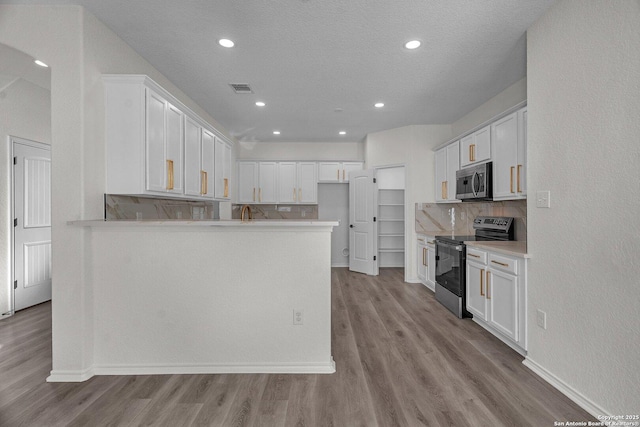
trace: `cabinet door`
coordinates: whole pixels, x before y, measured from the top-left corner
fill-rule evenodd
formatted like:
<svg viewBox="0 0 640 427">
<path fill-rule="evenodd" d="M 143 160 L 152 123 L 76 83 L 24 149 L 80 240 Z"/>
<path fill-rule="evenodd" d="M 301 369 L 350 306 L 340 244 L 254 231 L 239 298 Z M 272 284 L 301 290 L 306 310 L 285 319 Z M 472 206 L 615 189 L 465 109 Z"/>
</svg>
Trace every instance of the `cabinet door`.
<svg viewBox="0 0 640 427">
<path fill-rule="evenodd" d="M 491 325 L 508 337 L 518 342 L 518 286 L 517 276 L 509 274 L 490 268 L 487 273 L 487 286 L 486 293 L 488 305 L 488 320 Z"/>
<path fill-rule="evenodd" d="M 280 162 L 278 165 L 278 203 L 298 203 L 297 173 L 297 163 L 293 162 Z"/>
<path fill-rule="evenodd" d="M 277 203 L 277 162 L 259 162 L 259 171 L 258 176 L 259 178 L 258 195 L 257 203 Z"/>
<path fill-rule="evenodd" d="M 201 186 L 202 182 L 201 175 L 201 157 L 202 153 L 201 138 L 202 130 L 200 126 L 189 117 L 185 117 L 185 134 L 184 149 L 185 163 L 184 167 L 185 171 L 185 194 L 192 196 L 200 196 L 202 190 Z"/>
<path fill-rule="evenodd" d="M 297 199 L 298 203 L 309 204 L 317 204 L 317 198 L 318 180 L 317 171 L 317 164 L 314 162 L 300 162 L 298 165 L 298 173 L 297 180 L 298 186 L 297 190 L 298 192 Z"/>
<path fill-rule="evenodd" d="M 492 124 L 492 138 L 494 150 L 493 163 L 493 194 L 494 198 L 508 199 L 517 197 L 517 184 L 516 180 L 517 164 L 518 128 L 518 118 L 516 112 L 499 120 Z"/>
<path fill-rule="evenodd" d="M 447 167 L 447 151 L 445 147 L 435 152 L 435 190 L 436 202 L 440 202 L 446 200 L 446 195 Z"/>
<path fill-rule="evenodd" d="M 446 199 L 451 201 L 455 200 L 456 188 L 456 173 L 459 168 L 459 142 L 454 142 L 456 143 L 451 144 L 446 147 L 447 155 L 447 170 Z"/>
<path fill-rule="evenodd" d="M 215 138 L 213 134 L 205 129 L 202 129 L 202 155 L 200 177 L 201 181 L 202 193 L 203 196 L 210 199 L 214 198 L 214 194 L 215 176 L 214 177 Z"/>
<path fill-rule="evenodd" d="M 524 197 L 526 196 L 526 170 L 527 160 L 526 156 L 527 144 L 527 109 L 526 107 L 518 111 L 518 122 L 519 132 L 517 152 L 516 181 L 516 190 L 519 196 Z"/>
<path fill-rule="evenodd" d="M 339 182 L 341 175 L 341 164 L 338 162 L 320 162 L 318 165 L 318 180 L 321 182 Z"/>
<path fill-rule="evenodd" d="M 238 203 L 253 203 L 257 202 L 258 190 L 258 166 L 257 162 L 238 162 L 237 166 L 238 168 Z"/>
<path fill-rule="evenodd" d="M 171 104 L 167 103 L 166 116 L 166 159 L 170 162 L 169 175 L 169 181 L 168 192 L 180 194 L 184 194 L 183 173 L 183 165 L 184 135 L 183 130 L 184 116 L 182 112 Z"/>
<path fill-rule="evenodd" d="M 427 284 L 433 291 L 435 288 L 436 262 L 435 255 L 435 246 L 427 246 Z"/>
<path fill-rule="evenodd" d="M 216 137 L 215 142 L 215 188 L 215 198 L 220 199 L 229 199 L 229 190 L 231 170 L 231 147 L 224 141 Z M 255 183 L 251 184 L 253 188 Z"/>
<path fill-rule="evenodd" d="M 349 182 L 349 173 L 352 171 L 362 170 L 363 168 L 363 163 L 359 162 L 346 162 L 342 163 L 342 170 L 340 176 L 342 182 Z"/>
<path fill-rule="evenodd" d="M 460 140 L 460 168 L 474 163 L 473 156 L 473 152 L 476 148 L 474 142 L 474 135 L 470 134 Z"/>
<path fill-rule="evenodd" d="M 486 266 L 472 262 L 467 262 L 466 275 L 466 309 L 479 319 L 486 320 L 487 306 L 485 276 Z"/>
<path fill-rule="evenodd" d="M 420 281 L 424 284 L 426 284 L 427 274 L 427 249 L 424 243 L 418 241 L 417 248 L 417 275 Z"/>
<path fill-rule="evenodd" d="M 473 133 L 474 139 L 474 146 L 472 150 L 473 160 L 475 162 L 480 162 L 490 160 L 491 156 L 491 129 L 490 125 L 489 125 Z"/>
<path fill-rule="evenodd" d="M 167 192 L 167 179 L 169 167 L 165 155 L 165 111 L 166 103 L 164 99 L 151 90 L 147 90 L 146 95 L 146 139 L 145 143 L 146 155 L 146 190 L 163 192 Z"/>
</svg>

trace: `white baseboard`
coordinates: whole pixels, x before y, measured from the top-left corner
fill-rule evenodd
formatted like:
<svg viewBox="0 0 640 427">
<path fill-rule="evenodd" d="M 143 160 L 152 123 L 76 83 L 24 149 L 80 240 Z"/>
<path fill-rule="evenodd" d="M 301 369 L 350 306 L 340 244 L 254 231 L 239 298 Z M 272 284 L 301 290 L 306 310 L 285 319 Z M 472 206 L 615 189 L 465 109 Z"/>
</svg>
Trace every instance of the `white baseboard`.
<svg viewBox="0 0 640 427">
<path fill-rule="evenodd" d="M 535 362 L 528 357 L 526 357 L 522 363 L 554 387 L 590 414 L 596 418 L 599 416 L 611 416 L 612 414 L 602 408 L 569 385 L 560 379 L 540 365 Z"/>
<path fill-rule="evenodd" d="M 89 379 L 95 375 L 93 367 L 82 371 L 76 371 L 54 370 L 50 371 L 50 376 L 45 380 L 48 382 L 83 382 Z"/>
<path fill-rule="evenodd" d="M 349 267 L 348 263 L 346 264 L 332 264 L 331 267 L 334 268 L 334 267 L 336 268 L 340 268 Z"/>
<path fill-rule="evenodd" d="M 51 375 L 47 378 L 47 382 L 83 382 L 96 375 L 154 375 L 177 374 L 250 374 L 258 373 L 275 374 L 330 374 L 336 371 L 335 362 L 332 357 L 330 362 L 326 364 L 264 364 L 260 365 L 238 364 L 190 365 L 177 364 L 173 365 L 96 365 L 84 371 L 52 371 Z"/>
</svg>

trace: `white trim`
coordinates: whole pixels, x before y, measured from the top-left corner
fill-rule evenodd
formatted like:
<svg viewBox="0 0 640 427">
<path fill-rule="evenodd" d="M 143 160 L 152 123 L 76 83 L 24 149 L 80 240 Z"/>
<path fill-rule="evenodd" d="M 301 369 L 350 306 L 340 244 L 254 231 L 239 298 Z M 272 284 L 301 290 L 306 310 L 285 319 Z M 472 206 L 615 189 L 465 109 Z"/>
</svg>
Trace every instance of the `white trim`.
<svg viewBox="0 0 640 427">
<path fill-rule="evenodd" d="M 474 316 L 472 320 L 477 324 L 489 332 L 519 354 L 526 357 L 527 351 L 514 342 L 508 337 L 503 334 L 502 332 L 495 328 L 485 321 L 478 318 Z"/>
<path fill-rule="evenodd" d="M 51 151 L 51 145 L 49 144 L 31 140 L 18 137 L 10 135 L 9 137 L 11 142 L 15 144 L 15 143 L 32 147 L 49 151 Z M 13 156 L 13 152 L 12 150 L 12 154 Z"/>
<path fill-rule="evenodd" d="M 332 264 L 331 267 L 334 268 L 348 268 L 349 266 L 347 262 L 347 264 L 343 264 L 341 263 L 339 264 Z"/>
<path fill-rule="evenodd" d="M 93 368 L 89 368 L 81 371 L 69 370 L 52 370 L 46 380 L 48 382 L 83 382 L 91 378 L 95 375 Z"/>
<path fill-rule="evenodd" d="M 534 361 L 529 357 L 525 357 L 523 364 L 555 388 L 562 393 L 579 406 L 593 416 L 597 418 L 602 415 L 611 416 L 612 414 L 601 407 L 568 384 L 556 376 Z"/>
</svg>

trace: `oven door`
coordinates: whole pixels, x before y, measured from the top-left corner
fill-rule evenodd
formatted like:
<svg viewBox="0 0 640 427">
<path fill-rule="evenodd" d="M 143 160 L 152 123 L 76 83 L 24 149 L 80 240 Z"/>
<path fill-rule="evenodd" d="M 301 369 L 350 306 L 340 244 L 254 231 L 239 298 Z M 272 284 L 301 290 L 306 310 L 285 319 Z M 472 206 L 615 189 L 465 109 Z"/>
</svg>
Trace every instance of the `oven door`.
<svg viewBox="0 0 640 427">
<path fill-rule="evenodd" d="M 436 240 L 436 282 L 440 285 L 459 297 L 464 297 L 464 283 L 466 272 L 465 245 L 457 244 L 440 240 Z"/>
</svg>

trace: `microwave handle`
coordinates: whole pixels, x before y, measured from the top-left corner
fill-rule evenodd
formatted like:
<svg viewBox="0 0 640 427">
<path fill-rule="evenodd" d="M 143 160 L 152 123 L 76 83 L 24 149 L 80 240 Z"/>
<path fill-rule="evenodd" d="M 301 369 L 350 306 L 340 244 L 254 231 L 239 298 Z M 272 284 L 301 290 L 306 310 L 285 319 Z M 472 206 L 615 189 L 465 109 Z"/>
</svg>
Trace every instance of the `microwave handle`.
<svg viewBox="0 0 640 427">
<path fill-rule="evenodd" d="M 475 188 L 475 182 L 477 177 L 479 177 L 479 175 L 477 171 L 475 171 L 472 177 L 471 189 L 475 197 L 479 196 L 478 195 L 478 193 Z"/>
</svg>

